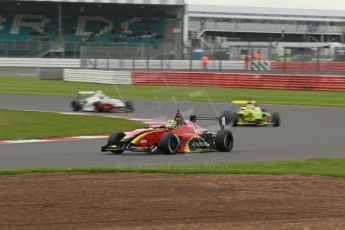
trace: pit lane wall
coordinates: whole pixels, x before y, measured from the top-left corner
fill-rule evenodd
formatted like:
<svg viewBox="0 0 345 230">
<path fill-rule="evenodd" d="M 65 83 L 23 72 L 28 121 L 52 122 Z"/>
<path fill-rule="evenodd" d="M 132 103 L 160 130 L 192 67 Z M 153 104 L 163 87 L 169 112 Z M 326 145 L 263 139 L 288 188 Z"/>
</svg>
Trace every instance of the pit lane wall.
<svg viewBox="0 0 345 230">
<path fill-rule="evenodd" d="M 345 91 L 345 76 L 309 75 L 268 74 L 224 73 L 202 72 L 167 72 L 147 71 L 143 72 L 135 71 L 106 71 L 94 70 L 72 69 L 64 69 L 64 81 L 89 82 L 111 84 L 144 85 L 159 85 L 194 86 L 210 86 L 232 88 L 245 88 L 268 89 L 280 89 L 303 90 L 332 91 Z"/>
<path fill-rule="evenodd" d="M 303 90 L 332 91 L 345 91 L 345 76 L 331 76 L 321 75 L 317 76 L 313 75 L 297 75 L 275 74 L 267 74 L 219 73 L 195 72 L 132 72 L 132 85 L 167 85 L 190 86 L 211 86 L 233 88 L 245 88 L 268 89 L 280 89 Z"/>
</svg>

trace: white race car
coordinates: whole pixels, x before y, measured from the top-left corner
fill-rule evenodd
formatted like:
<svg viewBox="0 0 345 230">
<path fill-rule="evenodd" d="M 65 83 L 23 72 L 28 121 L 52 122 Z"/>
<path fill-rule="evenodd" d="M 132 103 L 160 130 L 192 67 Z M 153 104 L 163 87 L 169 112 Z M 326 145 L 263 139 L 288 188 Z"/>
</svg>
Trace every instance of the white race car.
<svg viewBox="0 0 345 230">
<path fill-rule="evenodd" d="M 98 91 L 79 91 L 76 96 L 71 103 L 71 106 L 74 111 L 79 111 L 79 110 L 91 112 L 108 112 L 112 111 L 119 112 L 133 112 L 134 110 L 133 104 L 129 101 L 124 102 L 118 99 L 111 98 L 103 94 L 104 93 L 100 90 L 96 90 Z"/>
</svg>

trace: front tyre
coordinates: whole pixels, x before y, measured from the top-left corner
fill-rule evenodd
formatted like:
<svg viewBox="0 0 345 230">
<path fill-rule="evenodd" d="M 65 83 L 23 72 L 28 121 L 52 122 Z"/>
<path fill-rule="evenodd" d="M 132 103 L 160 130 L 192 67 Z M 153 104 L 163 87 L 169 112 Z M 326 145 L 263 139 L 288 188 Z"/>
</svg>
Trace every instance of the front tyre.
<svg viewBox="0 0 345 230">
<path fill-rule="evenodd" d="M 215 140 L 215 146 L 218 151 L 223 152 L 229 152 L 232 150 L 234 142 L 233 140 L 233 136 L 231 131 L 227 130 L 219 130 L 216 135 Z"/>
<path fill-rule="evenodd" d="M 279 127 L 281 122 L 280 119 L 280 114 L 276 112 L 275 112 L 273 113 L 272 114 L 272 122 L 274 127 Z"/>
<path fill-rule="evenodd" d="M 125 134 L 122 132 L 115 132 L 111 134 L 108 139 L 107 145 L 114 145 L 118 146 L 122 143 L 120 142 L 123 137 L 125 137 Z M 123 153 L 124 150 L 123 149 L 120 149 L 116 150 L 110 151 L 115 154 L 119 154 Z"/>
<path fill-rule="evenodd" d="M 178 137 L 178 136 L 173 133 L 167 133 L 163 135 L 160 141 L 159 149 L 164 153 L 167 154 L 176 154 L 178 151 L 180 145 L 180 141 Z"/>
<path fill-rule="evenodd" d="M 99 101 L 95 103 L 94 106 L 96 112 L 100 113 L 104 111 L 103 105 L 102 102 Z"/>
<path fill-rule="evenodd" d="M 71 106 L 73 110 L 74 111 L 78 111 L 82 109 L 82 107 L 79 101 L 78 100 L 74 100 L 71 102 Z"/>
<path fill-rule="evenodd" d="M 262 123 L 263 122 L 259 119 L 256 119 L 254 123 L 254 126 L 257 127 L 261 125 Z"/>
<path fill-rule="evenodd" d="M 125 104 L 125 108 L 127 112 L 134 112 L 135 110 L 133 105 L 131 101 L 126 101 Z"/>
</svg>

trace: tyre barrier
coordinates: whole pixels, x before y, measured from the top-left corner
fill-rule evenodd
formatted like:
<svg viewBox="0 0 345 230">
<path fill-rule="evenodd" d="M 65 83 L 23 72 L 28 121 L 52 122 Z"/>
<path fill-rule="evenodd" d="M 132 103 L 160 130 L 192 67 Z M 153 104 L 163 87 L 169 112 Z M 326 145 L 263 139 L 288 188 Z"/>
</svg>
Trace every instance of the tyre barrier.
<svg viewBox="0 0 345 230">
<path fill-rule="evenodd" d="M 345 91 L 345 76 L 330 76 L 322 75 L 318 76 L 310 75 L 295 75 L 273 74 L 241 74 L 227 73 L 183 72 L 132 72 L 132 85 L 165 85 L 188 86 L 212 86 L 234 88 L 247 88 L 270 89 L 280 89 L 303 90 L 332 91 Z"/>
</svg>

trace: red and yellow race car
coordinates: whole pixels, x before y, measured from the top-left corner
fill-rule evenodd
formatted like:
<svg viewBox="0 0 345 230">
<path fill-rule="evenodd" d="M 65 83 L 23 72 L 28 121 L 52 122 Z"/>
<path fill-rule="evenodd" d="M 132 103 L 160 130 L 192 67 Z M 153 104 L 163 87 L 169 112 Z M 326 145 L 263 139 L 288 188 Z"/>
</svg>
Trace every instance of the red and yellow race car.
<svg viewBox="0 0 345 230">
<path fill-rule="evenodd" d="M 178 112 L 173 120 L 169 120 L 163 125 L 146 127 L 148 128 L 138 129 L 127 133 L 119 132 L 114 132 L 109 136 L 107 144 L 101 148 L 101 152 L 111 152 L 115 154 L 122 154 L 125 150 L 150 153 L 158 151 L 166 154 L 170 154 L 194 152 L 217 151 L 228 152 L 232 150 L 234 143 L 232 131 L 224 129 L 227 117 L 215 117 L 191 115 L 189 120 L 184 120 L 181 114 Z M 210 132 L 196 124 L 197 120 L 218 120 L 220 124 L 221 128 L 218 132 Z"/>
</svg>

